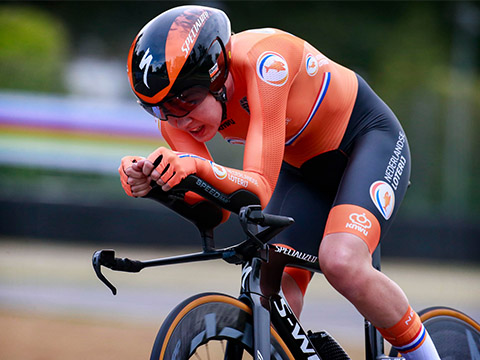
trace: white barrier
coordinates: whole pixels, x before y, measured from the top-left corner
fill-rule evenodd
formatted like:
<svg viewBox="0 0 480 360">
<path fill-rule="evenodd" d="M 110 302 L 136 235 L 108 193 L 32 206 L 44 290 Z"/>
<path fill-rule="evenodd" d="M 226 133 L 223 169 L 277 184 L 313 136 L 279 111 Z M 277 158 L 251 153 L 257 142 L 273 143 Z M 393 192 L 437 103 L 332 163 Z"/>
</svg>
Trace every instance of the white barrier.
<svg viewBox="0 0 480 360">
<path fill-rule="evenodd" d="M 41 95 L 37 94 L 0 92 L 0 164 L 41 167 L 79 171 L 89 171 L 107 173 L 115 173 L 122 155 L 146 155 L 159 146 L 165 144 L 154 118 L 149 115 L 136 104 L 134 99 L 120 102 L 103 102 L 93 99 L 87 99 L 64 96 Z"/>
</svg>

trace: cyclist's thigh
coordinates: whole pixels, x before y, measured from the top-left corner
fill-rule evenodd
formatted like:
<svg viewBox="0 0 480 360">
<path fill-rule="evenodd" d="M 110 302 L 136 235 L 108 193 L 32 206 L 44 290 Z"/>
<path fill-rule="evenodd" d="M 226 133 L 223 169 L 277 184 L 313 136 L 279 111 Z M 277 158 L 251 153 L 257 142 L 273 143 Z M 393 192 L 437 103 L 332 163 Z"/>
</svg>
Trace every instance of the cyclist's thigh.
<svg viewBox="0 0 480 360">
<path fill-rule="evenodd" d="M 316 172 L 319 176 L 312 176 L 303 169 L 301 170 L 284 163 L 271 200 L 265 211 L 275 214 L 290 216 L 295 219 L 295 223 L 283 231 L 273 239 L 270 243 L 279 243 L 287 245 L 301 252 L 317 256 L 319 247 L 329 212 L 333 202 L 338 185 L 346 160 L 344 156 L 334 152 L 312 158 L 311 167 L 317 169 L 322 168 Z"/>
<path fill-rule="evenodd" d="M 323 191 L 320 186 L 308 180 L 300 170 L 284 163 L 273 195 L 266 209 L 268 213 L 290 216 L 294 218 L 295 223 L 283 231 L 272 240 L 271 243 L 278 243 L 287 245 L 301 252 L 317 256 L 318 252 L 318 248 L 321 240 L 328 215 L 335 196 L 335 192 Z"/>
<path fill-rule="evenodd" d="M 378 221 L 381 231 L 380 239 L 384 236 L 391 224 L 405 195 L 408 186 L 410 174 L 410 154 L 407 140 L 404 132 L 396 118 L 392 118 L 382 121 L 381 125 L 359 136 L 354 141 L 352 151 L 339 188 L 332 211 L 333 215 L 337 206 L 346 204 L 360 207 L 371 213 Z M 343 214 L 345 218 L 340 220 L 352 223 L 351 215 Z M 355 219 L 355 214 L 353 222 L 364 219 L 360 217 Z M 360 231 L 362 227 L 357 227 Z"/>
</svg>

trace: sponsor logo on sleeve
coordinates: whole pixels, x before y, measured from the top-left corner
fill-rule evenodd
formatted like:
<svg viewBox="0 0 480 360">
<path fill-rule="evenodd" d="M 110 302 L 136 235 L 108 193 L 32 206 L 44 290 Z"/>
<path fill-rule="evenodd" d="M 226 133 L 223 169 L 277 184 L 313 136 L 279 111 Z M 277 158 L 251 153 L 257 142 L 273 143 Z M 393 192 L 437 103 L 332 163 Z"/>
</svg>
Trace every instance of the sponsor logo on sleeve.
<svg viewBox="0 0 480 360">
<path fill-rule="evenodd" d="M 288 69 L 288 65 L 285 59 L 279 54 L 271 51 L 267 51 L 260 56 L 257 61 L 257 74 L 261 80 L 271 85 L 276 86 L 283 86 L 287 82 L 289 73 Z"/>
<path fill-rule="evenodd" d="M 212 168 L 214 174 L 217 179 L 222 180 L 226 178 L 227 176 L 227 170 L 222 166 L 215 163 L 211 161 L 209 161 L 210 164 Z"/>
<path fill-rule="evenodd" d="M 315 76 L 318 72 L 319 67 L 317 59 L 311 54 L 309 53 L 306 58 L 306 71 L 309 76 Z"/>
<path fill-rule="evenodd" d="M 375 181 L 370 187 L 370 195 L 373 202 L 382 215 L 388 221 L 393 212 L 395 204 L 395 196 L 394 191 L 391 186 L 387 183 L 383 181 Z"/>
<path fill-rule="evenodd" d="M 228 179 L 229 181 L 234 183 L 247 189 L 250 183 L 258 186 L 258 181 L 252 177 L 247 174 L 241 172 L 234 169 L 230 169 L 228 170 L 224 167 L 209 160 L 209 163 L 216 178 L 220 180 Z"/>
</svg>

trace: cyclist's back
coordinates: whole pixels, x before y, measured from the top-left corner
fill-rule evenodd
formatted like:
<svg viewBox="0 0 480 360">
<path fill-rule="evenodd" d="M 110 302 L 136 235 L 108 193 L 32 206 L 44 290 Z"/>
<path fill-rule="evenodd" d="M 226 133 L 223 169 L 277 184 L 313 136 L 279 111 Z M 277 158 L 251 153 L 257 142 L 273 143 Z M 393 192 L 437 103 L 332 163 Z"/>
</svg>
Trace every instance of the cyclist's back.
<svg viewBox="0 0 480 360">
<path fill-rule="evenodd" d="M 235 123 L 220 129 L 220 133 L 227 139 L 246 140 L 250 121 L 262 120 L 265 124 L 262 128 L 268 127 L 270 123 L 277 121 L 276 113 L 281 111 L 287 115 L 283 117 L 285 124 L 285 162 L 298 167 L 308 159 L 316 155 L 338 148 L 348 123 L 354 105 L 357 89 L 357 79 L 352 71 L 333 62 L 305 41 L 288 33 L 274 29 L 260 29 L 246 31 L 232 36 L 232 52 L 231 71 L 235 85 L 234 99 L 229 99 L 227 118 L 233 118 Z M 270 109 L 260 117 L 250 116 L 249 109 Z M 275 97 L 271 96 L 273 86 Z"/>
</svg>

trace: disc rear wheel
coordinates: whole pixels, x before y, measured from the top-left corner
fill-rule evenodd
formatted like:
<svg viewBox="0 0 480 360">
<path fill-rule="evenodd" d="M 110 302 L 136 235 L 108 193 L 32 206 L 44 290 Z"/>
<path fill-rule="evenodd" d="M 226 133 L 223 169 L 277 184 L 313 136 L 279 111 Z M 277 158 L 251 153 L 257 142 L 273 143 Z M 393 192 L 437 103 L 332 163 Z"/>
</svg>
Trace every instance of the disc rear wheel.
<svg viewBox="0 0 480 360">
<path fill-rule="evenodd" d="M 454 360 L 458 359 L 467 360 L 480 360 L 480 325 L 470 317 L 459 311 L 448 307 L 432 307 L 419 312 L 419 315 L 432 340 L 435 345 L 439 355 L 442 360 Z M 393 347 L 390 356 L 397 356 L 398 352 Z"/>
</svg>

